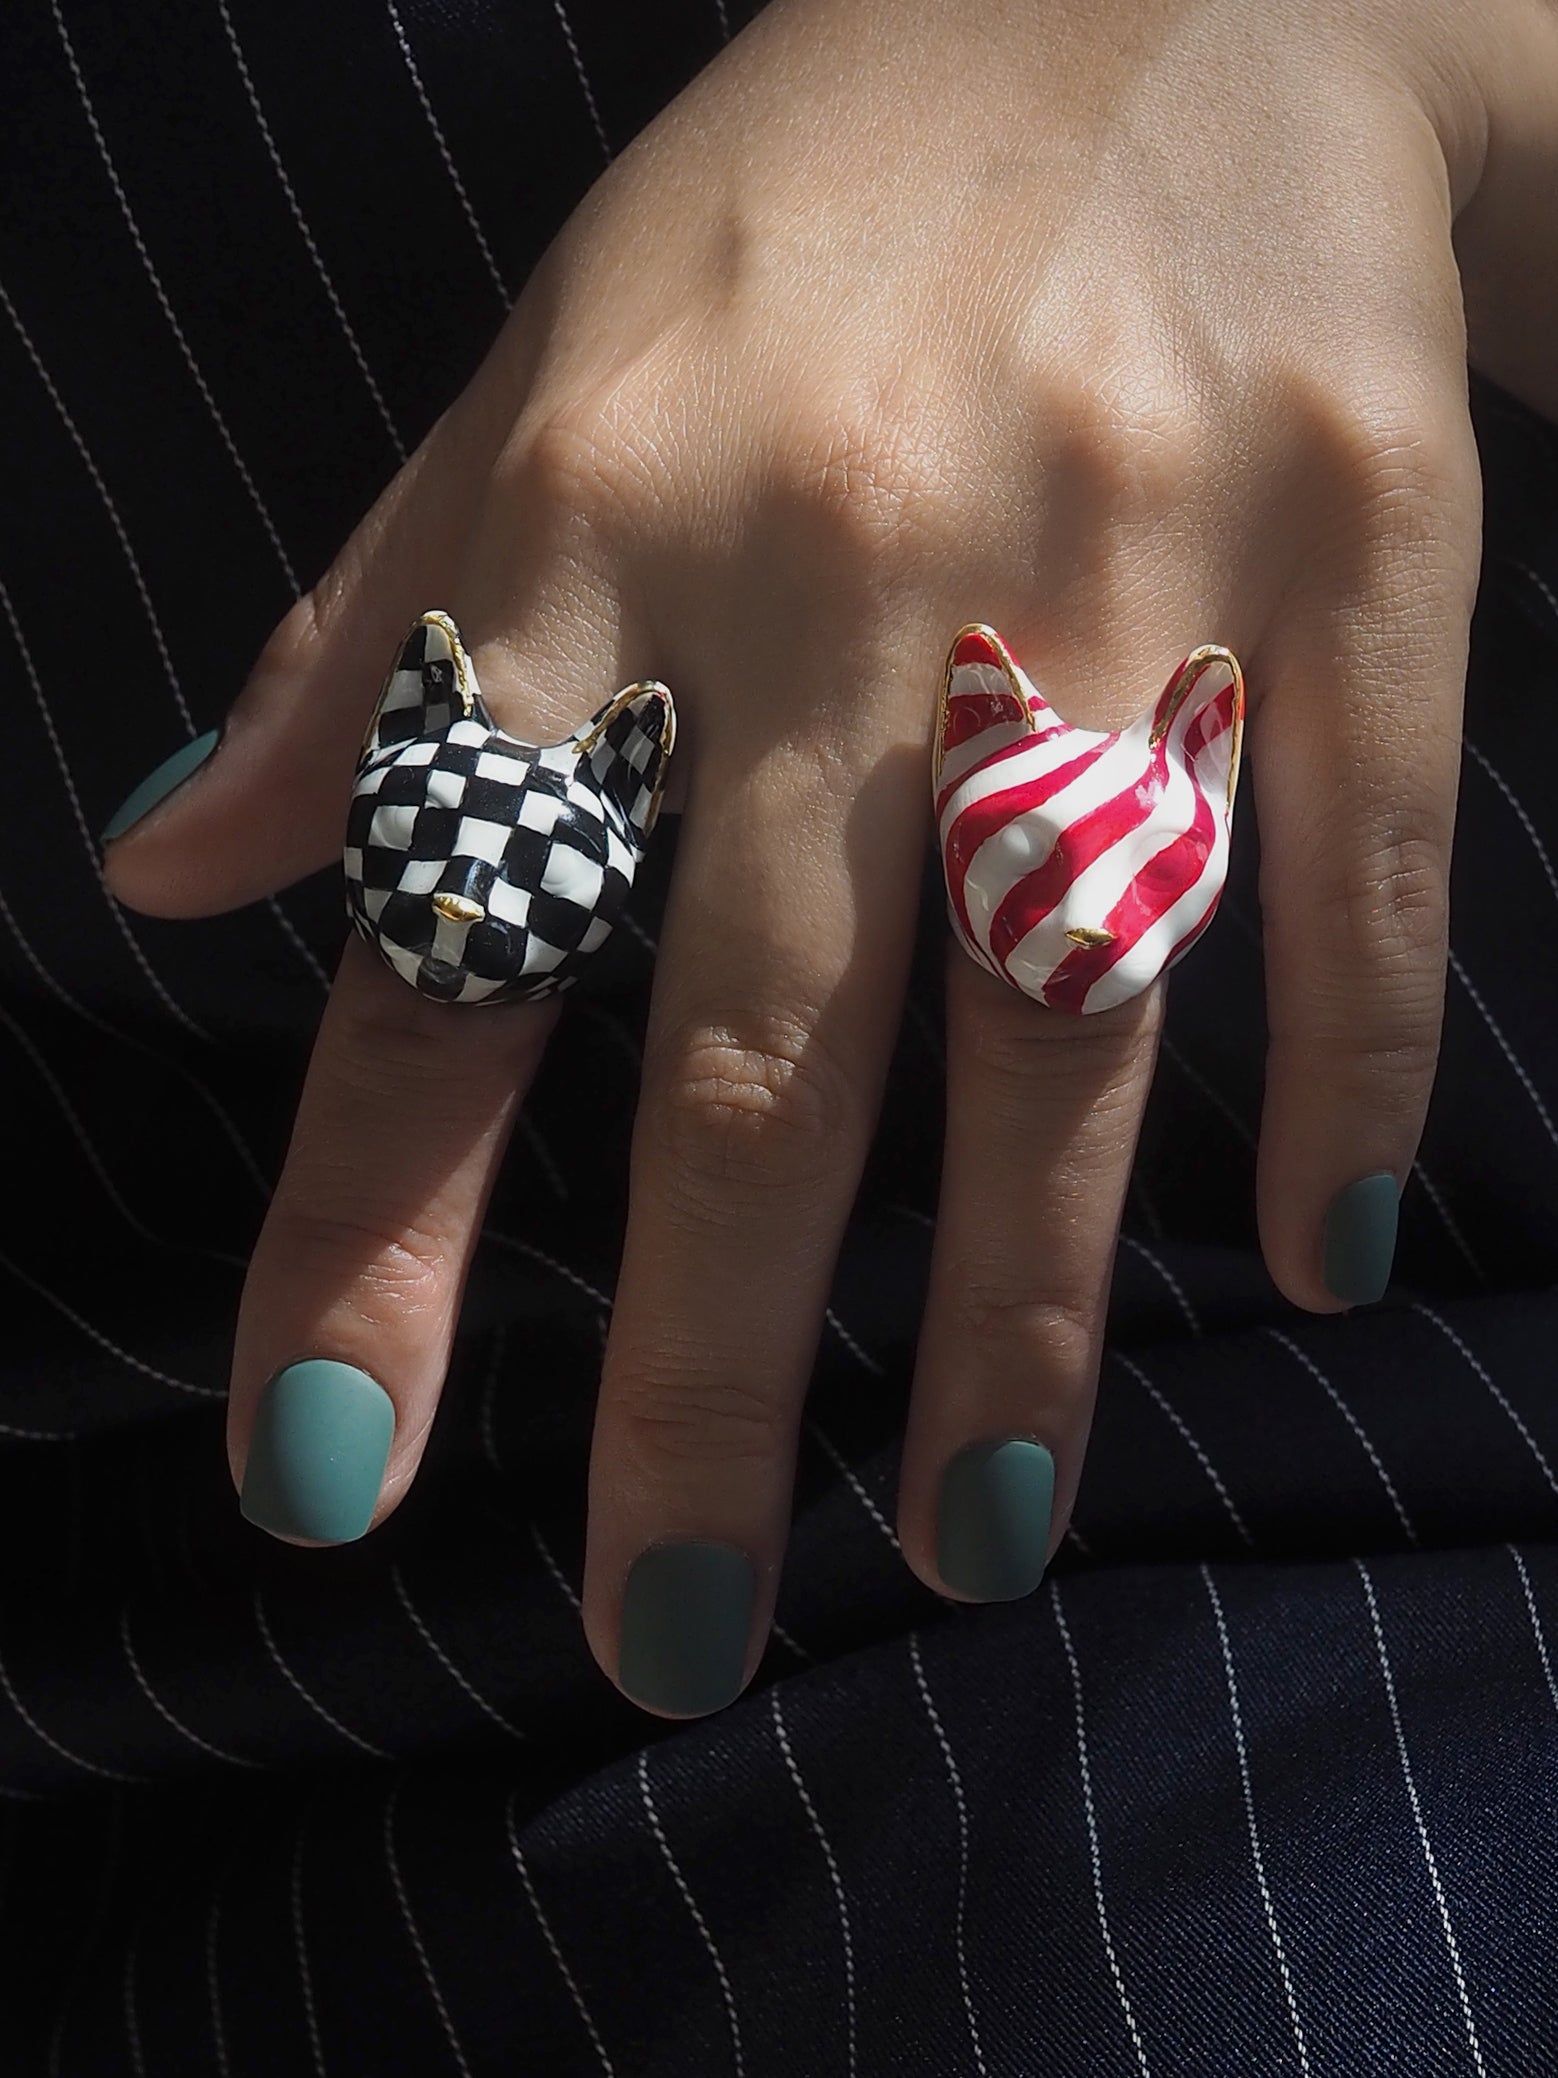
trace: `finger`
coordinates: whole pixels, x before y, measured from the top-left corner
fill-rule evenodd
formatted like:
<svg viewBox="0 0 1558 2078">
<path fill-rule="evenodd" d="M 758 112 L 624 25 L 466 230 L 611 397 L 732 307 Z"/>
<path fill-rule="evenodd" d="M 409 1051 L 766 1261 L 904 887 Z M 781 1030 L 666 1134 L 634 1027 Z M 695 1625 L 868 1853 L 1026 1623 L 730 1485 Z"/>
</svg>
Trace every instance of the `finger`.
<svg viewBox="0 0 1558 2078">
<path fill-rule="evenodd" d="M 577 623 L 589 538 L 567 498 L 574 448 L 518 413 L 532 351 L 522 327 L 506 332 L 470 385 L 441 417 L 346 541 L 326 572 L 278 623 L 222 723 L 216 746 L 202 759 L 182 745 L 138 787 L 108 825 L 105 874 L 115 896 L 144 913 L 173 917 L 207 916 L 256 900 L 329 864 L 336 854 L 362 733 L 382 687 L 386 663 L 418 613 L 472 598 L 465 575 L 492 536 L 505 553 L 504 592 L 517 613 L 553 637 L 554 660 L 532 712 L 542 725 L 593 709 L 597 696 L 578 663 Z M 573 586 L 558 582 L 563 559 L 574 563 Z M 512 523 L 522 509 L 530 522 L 522 531 Z"/>
<path fill-rule="evenodd" d="M 1440 432 L 1403 439 L 1376 425 L 1355 431 L 1337 453 L 1357 521 L 1339 561 L 1318 568 L 1256 660 L 1250 741 L 1262 838 L 1261 884 L 1270 1036 L 1258 1170 L 1259 1223 L 1264 1255 L 1275 1282 L 1294 1303 L 1322 1312 L 1380 1298 L 1391 1274 L 1400 1190 L 1414 1162 L 1437 1066 L 1447 952 L 1448 890 L 1470 612 L 1477 582 L 1480 492 L 1475 449 L 1461 399 L 1442 418 Z"/>
<path fill-rule="evenodd" d="M 285 1167 L 249 1267 L 237 1328 L 228 1423 L 229 1460 L 248 1520 L 288 1540 L 331 1544 L 358 1538 L 394 1508 L 414 1478 L 445 1375 L 459 1305 L 485 1208 L 517 1109 L 558 1013 L 551 1004 L 476 1010 L 424 1000 L 355 937 L 346 947 L 315 1045 Z"/>
<path fill-rule="evenodd" d="M 802 712 L 789 739 L 721 740 L 694 767 L 656 979 L 632 1162 L 630 1216 L 593 1441 L 584 1612 L 587 1637 L 600 1666 L 640 1707 L 671 1717 L 701 1714 L 728 1704 L 752 1676 L 767 1638 L 789 1516 L 797 1432 L 834 1260 L 874 1124 L 904 986 L 922 860 L 924 742 L 868 743 Z M 873 685 L 915 685 L 902 660 L 925 648 L 828 639 L 820 629 L 814 653 L 775 657 L 787 684 L 848 685 L 857 715 L 884 712 Z M 777 688 L 746 673 L 743 710 L 765 719 L 784 712 Z"/>
<path fill-rule="evenodd" d="M 947 1119 L 939 1216 L 900 1477 L 899 1530 L 906 1563 L 933 1590 L 970 1601 L 1014 1599 L 1035 1589 L 1070 1517 L 1092 1418 L 1106 1304 L 1121 1213 L 1156 1053 L 1165 991 L 1161 983 L 1116 1008 L 1084 1016 L 1048 1008 L 977 968 L 960 945 L 949 947 L 947 986 Z"/>
<path fill-rule="evenodd" d="M 246 1516 L 276 1534 L 316 1542 L 358 1537 L 398 1502 L 414 1475 L 440 1390 L 469 1261 L 515 1111 L 556 1016 L 555 1006 L 470 1002 L 513 954 L 567 953 L 588 921 L 594 853 L 555 833 L 557 775 L 484 750 L 479 722 L 472 742 L 446 738 L 450 685 L 462 682 L 457 656 L 424 660 L 425 629 L 405 651 L 420 667 L 391 673 L 388 710 L 407 756 L 381 769 L 366 828 L 352 820 L 355 901 L 381 932 L 376 949 L 354 939 L 343 959 L 315 1048 L 288 1158 L 247 1277 L 234 1361 L 228 1445 Z M 500 726 L 532 733 L 530 687 L 543 680 L 545 658 L 525 650 L 535 631 L 521 624 L 509 635 L 472 646 L 475 680 Z M 502 576 L 500 557 L 474 562 L 463 583 L 473 601 Z M 472 604 L 472 626 L 512 630 L 509 612 Z M 408 978 L 461 989 L 461 1003 L 428 1001 Z M 426 738 L 436 749 L 437 765 L 417 756 Z M 384 799 L 403 780 L 411 798 Z M 426 704 L 408 713 L 408 689 Z"/>
</svg>

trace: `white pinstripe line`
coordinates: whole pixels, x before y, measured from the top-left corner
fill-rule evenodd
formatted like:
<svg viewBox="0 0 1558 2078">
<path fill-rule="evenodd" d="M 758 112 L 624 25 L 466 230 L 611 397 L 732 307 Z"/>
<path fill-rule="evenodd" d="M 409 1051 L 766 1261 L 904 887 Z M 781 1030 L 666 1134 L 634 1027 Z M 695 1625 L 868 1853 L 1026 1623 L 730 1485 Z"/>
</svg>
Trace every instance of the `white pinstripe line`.
<svg viewBox="0 0 1558 2078">
<path fill-rule="evenodd" d="M 1481 1381 L 1515 1427 L 1535 1459 L 1550 1489 L 1558 1496 L 1558 1478 L 1533 1434 L 1518 1411 L 1463 1339 L 1437 1312 L 1421 1301 L 1414 1299 L 1409 1302 L 1412 1309 L 1433 1323 L 1450 1341 Z"/>
<path fill-rule="evenodd" d="M 107 145 L 58 1 L 48 0 L 85 115 L 126 226 L 144 270 L 185 363 L 281 565 L 294 596 L 299 594 L 300 586 L 271 515 L 247 467 L 190 346 L 147 247 Z"/>
<path fill-rule="evenodd" d="M 1531 583 L 1543 598 L 1551 609 L 1555 618 L 1558 619 L 1558 595 L 1539 573 L 1521 561 L 1512 559 L 1508 566 L 1514 569 Z"/>
<path fill-rule="evenodd" d="M 1201 1562 L 1199 1569 L 1213 1606 L 1220 1641 L 1246 1815 L 1257 1882 L 1276 1957 L 1296 2042 L 1302 2078 L 1309 2078 L 1310 2066 L 1296 1995 L 1267 1880 L 1256 1817 L 1246 1741 L 1230 1641 L 1222 1603 L 1207 1563 Z"/>
<path fill-rule="evenodd" d="M 1518 1570 L 1538 1652 L 1554 1709 L 1558 1712 L 1558 1689 L 1532 1587 L 1523 1556 L 1512 1542 L 1506 1542 L 1505 1546 Z"/>
<path fill-rule="evenodd" d="M 1489 1283 L 1484 1270 L 1446 1206 L 1441 1194 L 1419 1159 L 1414 1158 L 1409 1172 L 1417 1178 L 1446 1229 L 1452 1242 L 1482 1284 Z M 1226 902 L 1223 907 L 1241 935 L 1259 951 L 1263 943 L 1260 934 L 1242 912 Z M 1252 1148 L 1256 1145 L 1254 1138 L 1246 1132 L 1245 1136 Z M 1201 1084 L 1204 1093 L 1211 1095 L 1205 1084 Z"/>
<path fill-rule="evenodd" d="M 1135 1361 L 1116 1348 L 1107 1353 L 1132 1373 L 1169 1420 L 1196 1458 L 1222 1501 L 1239 1534 L 1246 1544 L 1254 1548 L 1254 1541 L 1222 1479 L 1207 1454 L 1178 1413 L 1141 1367 Z"/>
<path fill-rule="evenodd" d="M 50 375 L 5 286 L 0 281 L 0 298 L 38 377 L 43 384 L 103 504 L 120 545 L 145 612 L 173 700 L 189 739 L 199 734 L 184 697 L 142 569 L 109 488 L 61 394 Z"/>
<path fill-rule="evenodd" d="M 306 219 L 278 149 L 231 18 L 228 0 L 215 0 L 248 101 L 298 231 L 399 461 L 403 464 L 408 460 L 407 451 L 368 363 Z"/>
<path fill-rule="evenodd" d="M 444 1998 L 431 1965 L 431 1961 L 411 1911 L 409 1900 L 399 1867 L 394 1845 L 394 1814 L 402 1783 L 397 1779 L 386 1803 L 383 1841 L 386 1859 L 402 1917 L 456 2064 L 463 2078 L 472 2077 Z"/>
<path fill-rule="evenodd" d="M 263 1608 L 261 1587 L 255 1586 L 253 1606 L 258 1628 L 267 1652 L 278 1672 L 306 1706 L 324 1723 L 349 1743 L 376 1759 L 389 1760 L 394 1757 L 353 1730 L 336 1717 L 302 1682 L 280 1651 Z"/>
<path fill-rule="evenodd" d="M 781 1709 L 779 1688 L 776 1684 L 768 1690 L 772 1718 L 784 1761 L 825 1859 L 839 1914 L 845 1973 L 849 2078 L 854 2078 L 858 2068 L 855 1975 L 852 1943 L 846 1895 L 837 1860 L 797 1763 Z"/>
<path fill-rule="evenodd" d="M 610 163 L 612 154 L 596 101 L 563 0 L 553 0 L 554 8 L 587 106 L 591 121 L 606 163 Z"/>
<path fill-rule="evenodd" d="M 1395 1685 L 1385 1642 L 1372 1580 L 1362 1559 L 1352 1559 L 1365 1588 L 1376 1650 L 1384 1680 L 1398 1751 L 1416 1829 L 1433 1890 L 1454 1975 L 1470 2051 L 1480 2078 L 1486 2078 L 1486 2068 L 1474 2023 L 1459 1950 L 1437 1864 L 1425 1824 L 1405 1738 Z"/>
<path fill-rule="evenodd" d="M 97 1901 L 88 1931 L 77 1953 L 51 2034 L 48 2059 L 49 2078 L 60 2078 L 61 2054 L 65 2029 L 74 2009 L 75 1994 L 79 1989 L 86 1962 L 95 1949 L 102 1932 L 123 1843 L 123 1818 L 120 1794 L 116 1789 L 109 1799 L 108 1843 L 105 1851 Z"/>
<path fill-rule="evenodd" d="M 135 2078 L 147 2078 L 141 2040 L 135 1994 L 135 1965 L 138 1930 L 132 1932 L 127 1943 L 122 1985 L 124 2018 Z"/>
<path fill-rule="evenodd" d="M 516 1116 L 517 1128 L 531 1150 L 547 1182 L 557 1197 L 566 1202 L 571 1195 L 566 1178 L 526 1108 L 522 1106 Z"/>
<path fill-rule="evenodd" d="M 1470 980 L 1452 947 L 1448 954 L 1449 964 L 1477 1008 L 1488 1028 L 1531 1100 L 1540 1117 L 1550 1139 L 1558 1147 L 1558 1132 L 1543 1100 L 1525 1069 L 1518 1059 L 1498 1023 L 1479 992 Z"/>
<path fill-rule="evenodd" d="M 1530 816 L 1507 782 L 1476 744 L 1464 737 L 1464 747 L 1498 789 L 1516 816 L 1535 851 L 1554 897 L 1558 902 L 1558 876 L 1548 852 Z"/>
<path fill-rule="evenodd" d="M 21 1441 L 51 1444 L 80 1442 L 81 1438 L 79 1432 L 69 1432 L 28 1429 L 5 1423 L 0 1423 L 0 1435 Z"/>
<path fill-rule="evenodd" d="M 1488 1286 L 1489 1280 L 1478 1258 L 1450 1213 L 1437 1186 L 1433 1182 L 1420 1160 L 1413 1160 L 1412 1169 L 1459 1252 L 1482 1284 Z"/>
<path fill-rule="evenodd" d="M 138 1217 L 118 1190 L 74 1106 L 37 1045 L 18 1022 L 0 1004 L 0 1025 L 20 1046 L 54 1098 L 75 1140 L 108 1198 L 134 1233 L 152 1246 L 174 1254 L 200 1256 L 246 1273 L 247 1265 L 241 1259 L 195 1241 L 177 1240 L 154 1231 Z"/>
<path fill-rule="evenodd" d="M 535 1890 L 519 1844 L 514 1813 L 516 1791 L 511 1791 L 506 1806 L 506 1827 L 512 1858 L 543 1936 L 569 1991 L 574 2005 L 595 2049 L 607 2078 L 615 2078 L 614 2070 L 598 2029 L 585 2003 L 576 1980 L 565 1959 Z"/>
<path fill-rule="evenodd" d="M 302 1852 L 307 1816 L 306 1811 L 298 1826 L 291 1861 L 290 1896 L 291 1921 L 307 2026 L 316 2078 L 328 2078 L 322 2047 L 306 1944 L 302 1902 Z"/>
<path fill-rule="evenodd" d="M 1070 1542 L 1082 1557 L 1091 1560 L 1095 1555 L 1088 1544 L 1073 1526 L 1069 1526 L 1066 1535 L 1066 1540 Z"/>
<path fill-rule="evenodd" d="M 112 1769 L 88 1759 L 67 1747 L 44 1728 L 22 1702 L 4 1662 L 0 1658 L 0 1685 L 16 1714 L 41 1743 L 61 1758 L 87 1773 L 115 1783 L 145 1784 L 147 1778 Z"/>
<path fill-rule="evenodd" d="M 221 1761 L 243 1768 L 259 1771 L 263 1764 L 218 1747 L 184 1724 L 156 1694 L 145 1675 L 131 1638 L 128 1605 L 122 1608 L 119 1629 L 120 1640 L 134 1679 L 146 1700 L 164 1721 L 194 1747 Z"/>
<path fill-rule="evenodd" d="M 809 1665 L 815 1663 L 815 1656 L 800 1645 L 793 1635 L 776 1621 L 771 1621 L 770 1628 L 771 1632 L 801 1663 Z"/>
<path fill-rule="evenodd" d="M 483 1230 L 482 1239 L 525 1256 L 542 1264 L 609 1313 L 613 1302 L 610 1298 L 554 1257 L 529 1242 L 487 1226 Z"/>
<path fill-rule="evenodd" d="M 80 1003 L 43 965 L 0 891 L 0 915 L 30 967 L 57 1000 L 95 1030 L 171 1072 L 193 1090 L 212 1113 L 262 1197 L 269 1199 L 270 1187 L 263 1171 L 235 1125 L 210 1090 L 182 1063 L 131 1034 L 123 1033 Z"/>
<path fill-rule="evenodd" d="M 973 2057 L 981 2078 L 988 2078 L 969 1982 L 965 1941 L 965 1927 L 969 1864 L 969 1830 L 967 1810 L 960 1774 L 924 1672 L 918 1632 L 912 1629 L 908 1635 L 909 1652 L 917 1686 L 929 1717 L 951 1782 L 958 1824 L 959 1848 L 958 1882 L 954 1926 L 954 1941 L 961 1997 L 968 2026 Z"/>
<path fill-rule="evenodd" d="M 631 913 L 626 913 L 621 920 L 621 926 L 643 946 L 653 956 L 657 955 L 657 942 Z"/>
<path fill-rule="evenodd" d="M 1078 1756 L 1095 1904 L 1107 1961 L 1136 2056 L 1141 2078 L 1151 2078 L 1148 2061 L 1121 1970 L 1110 1929 L 1103 1891 L 1101 1858 L 1087 1746 L 1082 1688 L 1077 1658 L 1061 1603 L 1058 1583 L 1052 1578 L 1049 1584 L 1052 1609 L 1060 1633 L 1071 1676 L 1074 1697 Z"/>
<path fill-rule="evenodd" d="M 94 875 L 113 920 L 135 962 L 155 995 L 176 1021 L 197 1038 L 210 1044 L 209 1035 L 177 1004 L 153 970 L 104 879 L 96 843 L 89 828 L 58 732 L 7 588 L 0 581 L 0 608 L 4 611 L 63 781 L 76 825 Z"/>
<path fill-rule="evenodd" d="M 507 1326 L 504 1322 L 495 1331 L 479 1401 L 479 1430 L 484 1456 L 495 1473 L 504 1476 L 497 1452 L 495 1434 L 495 1400 L 498 1381 L 506 1349 Z"/>
<path fill-rule="evenodd" d="M 1252 1152 L 1257 1150 L 1257 1138 L 1217 1090 L 1192 1065 L 1164 1033 L 1160 1037 L 1160 1048 L 1210 1105 L 1222 1116 L 1239 1138 Z"/>
<path fill-rule="evenodd" d="M 714 0 L 723 43 L 728 43 L 731 38 L 731 29 L 727 9 L 726 0 Z"/>
<path fill-rule="evenodd" d="M 505 314 L 513 300 L 500 272 L 454 160 L 428 94 L 394 0 L 386 0 L 386 7 L 410 77 L 448 175 Z"/>
<path fill-rule="evenodd" d="M 868 1354 L 863 1347 L 844 1325 L 832 1307 L 825 1309 L 825 1321 L 849 1353 L 863 1369 L 878 1380 L 886 1377 L 886 1369 Z"/>
<path fill-rule="evenodd" d="M 1155 1241 L 1162 1245 L 1167 1237 L 1163 1221 L 1143 1176 L 1139 1169 L 1133 1173 L 1132 1185 L 1146 1223 Z"/>
<path fill-rule="evenodd" d="M 205 1932 L 204 1951 L 206 1987 L 212 2027 L 213 2044 L 220 2078 L 231 2078 L 221 2001 L 217 1953 L 217 1939 L 221 1883 L 227 1873 L 225 1869 L 214 1886 Z"/>
<path fill-rule="evenodd" d="M 1200 1321 L 1180 1282 L 1159 1256 L 1138 1239 L 1122 1231 L 1119 1238 L 1123 1244 L 1135 1250 L 1155 1270 L 1174 1298 L 1187 1322 L 1191 1333 L 1198 1338 L 1203 1332 Z"/>
<path fill-rule="evenodd" d="M 145 1363 L 120 1347 L 4 1254 L 0 1252 L 0 1267 L 71 1321 L 73 1325 L 100 1347 L 132 1369 L 158 1383 L 192 1396 L 203 1398 L 226 1399 L 225 1389 L 197 1385 L 175 1378 Z"/>
<path fill-rule="evenodd" d="M 719 1981 L 729 2023 L 736 2078 L 743 2078 L 745 2070 L 738 2016 L 730 1980 L 707 1923 L 675 1858 L 651 1796 L 647 1768 L 648 1749 L 641 1748 L 638 1753 L 636 1770 L 642 1799 L 651 1828 L 669 1870 L 701 1936 Z"/>
<path fill-rule="evenodd" d="M 472 1703 L 512 1738 L 522 1741 L 527 1736 L 478 1691 L 439 1644 L 411 1601 L 397 1561 L 390 1569 L 391 1580 L 402 1608 L 426 1648 Z"/>
<path fill-rule="evenodd" d="M 1282 1330 L 1268 1326 L 1260 1330 L 1282 1346 L 1302 1366 L 1327 1394 L 1354 1434 L 1367 1456 L 1382 1484 L 1406 1536 L 1415 1547 L 1421 1542 L 1405 1509 L 1398 1492 L 1373 1444 L 1356 1415 L 1329 1378 L 1301 1347 Z"/>
<path fill-rule="evenodd" d="M 547 1571 L 576 1614 L 582 1616 L 582 1603 L 548 1546 L 536 1522 L 532 1519 L 529 1525 L 531 1535 Z"/>
<path fill-rule="evenodd" d="M 870 1517 L 895 1551 L 902 1555 L 901 1544 L 893 1528 L 879 1509 L 851 1466 L 814 1420 L 806 1420 L 805 1430 L 816 1440 L 830 1458 L 861 1503 Z"/>
</svg>

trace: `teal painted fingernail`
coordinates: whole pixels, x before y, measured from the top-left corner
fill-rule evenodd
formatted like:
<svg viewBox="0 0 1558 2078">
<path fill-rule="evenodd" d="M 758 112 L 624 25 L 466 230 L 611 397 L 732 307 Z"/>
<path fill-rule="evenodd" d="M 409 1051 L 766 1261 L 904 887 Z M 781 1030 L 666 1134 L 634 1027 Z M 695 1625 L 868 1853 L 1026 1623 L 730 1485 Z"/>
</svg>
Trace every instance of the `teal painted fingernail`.
<svg viewBox="0 0 1558 2078">
<path fill-rule="evenodd" d="M 394 1433 L 396 1412 L 389 1396 L 367 1373 L 340 1361 L 304 1360 L 281 1370 L 264 1388 L 253 1429 L 240 1499 L 243 1517 L 269 1532 L 332 1543 L 352 1542 L 366 1534 L 377 1503 Z"/>
<path fill-rule="evenodd" d="M 943 1476 L 938 1517 L 937 1570 L 945 1587 L 979 1601 L 1009 1601 L 1033 1592 L 1043 1578 L 1053 1505 L 1054 1463 L 1049 1449 L 1028 1439 L 998 1439 L 970 1444 L 950 1461 Z"/>
<path fill-rule="evenodd" d="M 1397 1238 L 1399 1193 L 1393 1173 L 1379 1172 L 1353 1182 L 1337 1193 L 1327 1212 L 1324 1226 L 1323 1279 L 1331 1296 L 1348 1304 L 1371 1303 L 1383 1297 L 1389 1282 Z"/>
<path fill-rule="evenodd" d="M 653 1546 L 636 1560 L 625 1582 L 618 1675 L 620 1685 L 635 1702 L 673 1714 L 703 1715 L 726 1707 L 741 1691 L 756 1592 L 756 1570 L 745 1554 L 729 1545 L 707 1541 L 684 1541 Z"/>
<path fill-rule="evenodd" d="M 219 742 L 221 731 L 213 730 L 201 735 L 168 758 L 137 786 L 115 813 L 103 832 L 102 842 L 107 843 L 120 836 L 169 795 L 210 757 Z"/>
</svg>

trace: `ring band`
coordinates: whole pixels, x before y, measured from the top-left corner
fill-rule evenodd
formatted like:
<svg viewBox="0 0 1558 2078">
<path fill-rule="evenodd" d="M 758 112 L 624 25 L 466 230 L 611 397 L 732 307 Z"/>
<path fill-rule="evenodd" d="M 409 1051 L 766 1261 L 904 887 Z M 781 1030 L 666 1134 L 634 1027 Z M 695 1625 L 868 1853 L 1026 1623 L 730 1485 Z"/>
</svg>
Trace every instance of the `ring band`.
<svg viewBox="0 0 1558 2078">
<path fill-rule="evenodd" d="M 994 628 L 975 622 L 961 629 L 950 647 L 944 672 L 933 755 L 933 797 L 951 921 L 958 940 L 976 963 L 1041 1004 L 1080 1014 L 1100 1013 L 1140 995 L 1182 958 L 1212 919 L 1226 878 L 1245 709 L 1244 673 L 1232 651 L 1214 644 L 1198 648 L 1178 666 L 1152 709 L 1124 731 L 1092 732 L 1066 724 L 1035 688 Z"/>
<path fill-rule="evenodd" d="M 570 987 L 620 919 L 659 808 L 675 733 L 674 702 L 663 683 L 641 681 L 614 695 L 587 723 L 557 743 L 532 747 L 505 733 L 492 720 L 454 620 L 436 609 L 421 614 L 397 652 L 361 748 L 348 817 L 343 863 L 348 914 L 358 933 L 417 992 L 442 1002 L 489 1003 L 538 1000 Z"/>
</svg>

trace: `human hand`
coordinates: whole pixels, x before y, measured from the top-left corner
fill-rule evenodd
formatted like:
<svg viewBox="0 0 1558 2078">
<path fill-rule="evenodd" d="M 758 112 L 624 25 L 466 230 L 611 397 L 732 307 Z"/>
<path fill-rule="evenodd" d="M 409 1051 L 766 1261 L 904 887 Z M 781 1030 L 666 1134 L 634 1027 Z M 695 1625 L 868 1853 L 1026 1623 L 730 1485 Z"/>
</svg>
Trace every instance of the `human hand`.
<svg viewBox="0 0 1558 2078">
<path fill-rule="evenodd" d="M 1515 139 L 1558 138 L 1558 20 L 1542 0 L 1500 0 L 1477 12 L 1421 0 L 1340 0 L 1297 21 L 1273 0 L 1092 0 L 1013 10 L 989 0 L 776 0 L 599 181 L 538 268 L 484 364 L 266 648 L 200 776 L 109 848 L 113 891 L 149 914 L 203 916 L 261 897 L 338 856 L 358 745 L 389 658 L 425 607 L 453 613 L 499 722 L 532 743 L 565 734 L 631 678 L 667 681 L 681 717 L 667 806 L 686 816 L 655 984 L 633 1156 L 632 1207 L 595 1426 L 583 1612 L 591 1651 L 626 1693 L 668 1717 L 719 1708 L 756 1670 L 778 1589 L 800 1412 L 835 1254 L 870 1137 L 900 1005 L 926 835 L 930 740 L 945 644 L 964 621 L 992 621 L 1063 716 L 1091 729 L 1132 721 L 1193 646 L 1225 642 L 1244 663 L 1261 833 L 1270 1033 L 1257 1203 L 1265 1261 L 1290 1300 L 1326 1311 L 1326 1209 L 1362 1178 L 1407 1174 L 1436 1061 L 1467 625 L 1478 572 L 1480 476 L 1466 405 L 1460 264 L 1481 283 L 1487 370 L 1527 368 L 1499 283 L 1543 280 Z M 949 950 L 947 1146 L 934 1262 L 903 1457 L 898 1523 L 905 1559 L 928 1586 L 971 1600 L 1026 1592 L 1064 1533 L 1084 1458 L 1117 1225 L 1161 1023 L 1163 988 L 1085 1019 L 1040 1009 Z M 317 1461 L 273 1470 L 260 1519 L 300 1542 L 359 1536 L 405 1495 L 433 1416 L 483 1206 L 556 1007 L 460 1010 L 425 1003 L 352 940 L 326 1009 L 285 1170 L 249 1272 L 234 1357 L 228 1448 L 240 1484 L 275 1374 L 309 1357 L 367 1375 L 301 1373 Z M 942 1473 L 967 1448 L 957 1496 L 984 1524 L 941 1518 Z M 729 1551 L 656 1560 L 623 1592 L 639 1554 L 688 1539 Z M 1014 1437 L 1042 1446 L 996 1456 L 980 1492 L 977 1445 Z"/>
</svg>

